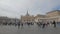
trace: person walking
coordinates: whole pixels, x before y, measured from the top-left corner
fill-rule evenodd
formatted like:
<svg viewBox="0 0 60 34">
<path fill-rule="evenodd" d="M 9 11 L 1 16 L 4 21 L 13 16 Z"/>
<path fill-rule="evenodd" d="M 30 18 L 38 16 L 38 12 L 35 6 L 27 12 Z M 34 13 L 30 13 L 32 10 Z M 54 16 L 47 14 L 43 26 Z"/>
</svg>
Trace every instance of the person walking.
<svg viewBox="0 0 60 34">
<path fill-rule="evenodd" d="M 54 20 L 53 23 L 54 27 L 56 27 L 56 22 Z"/>
<path fill-rule="evenodd" d="M 43 25 L 42 28 L 45 28 L 45 23 L 41 24 Z"/>
</svg>

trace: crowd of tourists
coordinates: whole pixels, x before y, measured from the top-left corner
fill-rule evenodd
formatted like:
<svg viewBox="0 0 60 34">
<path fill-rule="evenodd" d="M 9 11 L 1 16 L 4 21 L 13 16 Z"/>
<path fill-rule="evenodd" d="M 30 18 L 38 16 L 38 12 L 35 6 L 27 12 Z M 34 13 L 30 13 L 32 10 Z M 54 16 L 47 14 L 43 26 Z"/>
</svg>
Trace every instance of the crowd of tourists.
<svg viewBox="0 0 60 34">
<path fill-rule="evenodd" d="M 42 28 L 46 28 L 44 27 L 53 25 L 53 27 L 56 27 L 56 22 L 54 21 L 50 23 L 49 22 L 45 23 L 40 22 L 36 24 L 41 27 L 42 25 Z"/>
<path fill-rule="evenodd" d="M 56 22 L 54 20 L 52 23 L 46 22 L 48 23 L 41 23 L 43 22 L 34 23 L 36 24 L 40 27 L 45 28 L 46 26 L 53 25 L 55 28 L 56 26 Z M 20 26 L 24 26 L 24 23 L 23 23 L 17 22 L 19 23 L 2 23 L 2 25 L 11 25 Z M 30 25 L 34 25 L 35 24 L 31 22 L 30 23 L 28 22 L 26 23 L 25 24 L 25 25 L 30 26 Z"/>
</svg>

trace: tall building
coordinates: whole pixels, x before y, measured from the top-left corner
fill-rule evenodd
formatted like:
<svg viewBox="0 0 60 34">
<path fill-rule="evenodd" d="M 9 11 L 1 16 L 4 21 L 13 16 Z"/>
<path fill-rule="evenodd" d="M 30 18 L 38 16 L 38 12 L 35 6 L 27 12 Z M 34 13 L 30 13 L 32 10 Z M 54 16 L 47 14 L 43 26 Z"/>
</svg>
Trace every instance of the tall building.
<svg viewBox="0 0 60 34">
<path fill-rule="evenodd" d="M 49 21 L 53 21 L 60 22 L 60 10 L 55 10 L 47 13 L 47 18 L 48 16 Z"/>
<path fill-rule="evenodd" d="M 47 11 L 46 15 L 37 15 L 37 17 L 35 16 L 36 17 L 35 20 L 37 22 L 51 22 L 55 21 L 56 22 L 60 22 L 60 10 L 56 10 L 48 12 Z"/>
<path fill-rule="evenodd" d="M 29 22 L 27 23 L 34 22 L 34 16 L 33 15 L 31 16 L 28 12 L 28 10 L 25 16 L 21 16 L 21 21 L 22 23 L 26 23 Z"/>
<path fill-rule="evenodd" d="M 25 23 L 30 22 L 45 22 L 43 23 L 48 22 L 54 22 L 52 21 L 60 22 L 60 10 L 56 10 L 48 12 L 45 14 L 47 15 L 43 15 L 39 14 L 35 16 L 30 15 L 28 12 L 28 10 L 25 16 L 21 16 L 21 22 Z"/>
</svg>

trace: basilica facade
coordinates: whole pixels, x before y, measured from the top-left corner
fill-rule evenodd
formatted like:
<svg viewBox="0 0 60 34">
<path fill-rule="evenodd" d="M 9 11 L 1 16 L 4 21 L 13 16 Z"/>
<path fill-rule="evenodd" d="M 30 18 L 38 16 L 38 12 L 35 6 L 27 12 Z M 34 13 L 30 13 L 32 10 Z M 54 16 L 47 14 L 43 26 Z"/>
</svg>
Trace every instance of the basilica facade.
<svg viewBox="0 0 60 34">
<path fill-rule="evenodd" d="M 28 12 L 28 10 L 25 16 L 21 16 L 21 21 L 22 23 L 33 22 L 54 22 L 52 21 L 60 22 L 60 10 L 52 10 L 54 11 L 47 12 L 46 15 L 43 15 L 39 14 L 35 16 L 30 15 Z"/>
<path fill-rule="evenodd" d="M 21 16 L 21 22 L 24 23 L 28 23 L 26 22 L 30 23 L 28 22 L 34 22 L 34 16 L 29 14 L 27 10 L 27 12 L 25 16 Z"/>
</svg>

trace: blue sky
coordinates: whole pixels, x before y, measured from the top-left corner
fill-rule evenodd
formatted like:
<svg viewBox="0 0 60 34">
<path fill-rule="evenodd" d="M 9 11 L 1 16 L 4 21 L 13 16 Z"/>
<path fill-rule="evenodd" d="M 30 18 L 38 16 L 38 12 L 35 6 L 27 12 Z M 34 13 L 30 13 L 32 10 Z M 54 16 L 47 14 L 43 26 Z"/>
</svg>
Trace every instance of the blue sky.
<svg viewBox="0 0 60 34">
<path fill-rule="evenodd" d="M 53 10 L 60 10 L 60 0 L 0 0 L 0 16 L 6 16 L 14 18 L 18 18 L 22 15 L 25 15 L 28 9 L 29 13 L 29 14 L 33 15 L 40 14 L 46 14 L 44 13 L 49 12 Z"/>
</svg>

